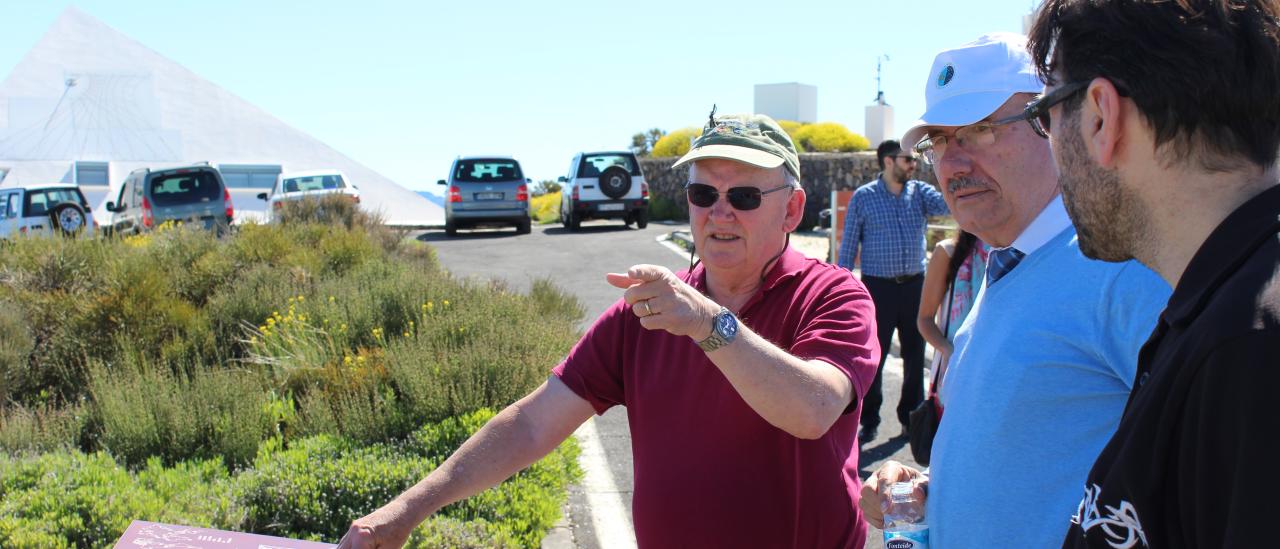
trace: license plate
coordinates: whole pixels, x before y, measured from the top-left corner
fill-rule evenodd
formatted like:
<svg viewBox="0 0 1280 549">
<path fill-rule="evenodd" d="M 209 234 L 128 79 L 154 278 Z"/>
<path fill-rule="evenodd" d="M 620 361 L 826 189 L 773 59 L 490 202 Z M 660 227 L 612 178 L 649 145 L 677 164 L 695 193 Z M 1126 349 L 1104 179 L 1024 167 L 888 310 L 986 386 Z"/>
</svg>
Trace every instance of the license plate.
<svg viewBox="0 0 1280 549">
<path fill-rule="evenodd" d="M 598 206 L 598 210 L 603 211 L 620 211 L 624 209 L 624 204 L 602 204 Z"/>
<path fill-rule="evenodd" d="M 493 192 L 483 192 L 479 193 L 475 193 L 475 200 L 501 200 L 503 197 L 503 193 Z"/>
</svg>

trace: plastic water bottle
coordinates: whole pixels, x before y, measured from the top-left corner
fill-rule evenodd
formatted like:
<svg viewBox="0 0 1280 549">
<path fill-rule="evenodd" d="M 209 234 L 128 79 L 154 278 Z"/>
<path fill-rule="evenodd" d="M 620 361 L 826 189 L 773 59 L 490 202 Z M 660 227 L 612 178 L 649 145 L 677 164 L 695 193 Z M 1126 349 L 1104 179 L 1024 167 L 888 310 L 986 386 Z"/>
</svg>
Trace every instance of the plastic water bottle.
<svg viewBox="0 0 1280 549">
<path fill-rule="evenodd" d="M 893 483 L 889 490 L 889 503 L 884 515 L 884 549 L 928 549 L 928 526 L 924 521 L 925 515 L 923 501 L 917 500 L 914 495 L 915 485 L 910 482 Z"/>
</svg>

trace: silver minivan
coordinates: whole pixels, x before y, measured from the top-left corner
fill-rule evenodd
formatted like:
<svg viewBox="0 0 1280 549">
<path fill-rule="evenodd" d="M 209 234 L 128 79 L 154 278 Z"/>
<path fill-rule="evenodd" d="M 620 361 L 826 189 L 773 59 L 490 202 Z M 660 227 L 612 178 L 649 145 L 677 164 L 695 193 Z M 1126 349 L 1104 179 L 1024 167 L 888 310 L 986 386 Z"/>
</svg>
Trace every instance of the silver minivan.
<svg viewBox="0 0 1280 549">
<path fill-rule="evenodd" d="M 449 186 L 445 202 L 446 232 L 450 237 L 456 235 L 458 229 L 488 226 L 514 226 L 519 234 L 527 234 L 531 232 L 528 185 L 532 181 L 524 177 L 519 163 L 511 157 L 460 157 L 453 162 L 448 180 L 440 180 L 437 184 Z"/>
<path fill-rule="evenodd" d="M 167 221 L 196 224 L 221 233 L 229 227 L 234 215 L 234 207 L 229 193 L 218 170 L 207 162 L 196 165 L 157 170 L 142 168 L 131 172 L 114 198 L 106 203 L 105 209 L 113 214 L 110 226 L 112 233 L 131 234 L 149 230 Z"/>
</svg>

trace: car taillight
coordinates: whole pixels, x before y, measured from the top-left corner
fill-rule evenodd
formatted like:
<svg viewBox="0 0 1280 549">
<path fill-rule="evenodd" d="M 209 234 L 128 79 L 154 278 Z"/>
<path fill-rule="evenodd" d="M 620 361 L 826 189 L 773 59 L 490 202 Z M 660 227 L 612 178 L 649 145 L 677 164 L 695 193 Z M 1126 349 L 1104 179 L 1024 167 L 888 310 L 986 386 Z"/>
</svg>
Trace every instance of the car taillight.
<svg viewBox="0 0 1280 549">
<path fill-rule="evenodd" d="M 459 187 L 455 185 L 450 187 L 449 202 L 454 203 L 458 203 L 462 202 L 462 199 Z"/>
<path fill-rule="evenodd" d="M 350 197 L 352 200 L 354 204 L 360 204 L 360 197 L 357 195 L 351 195 Z"/>
<path fill-rule="evenodd" d="M 154 223 L 154 218 L 151 204 L 148 198 L 144 197 L 142 203 L 142 223 L 144 227 L 149 229 L 153 227 Z"/>
<path fill-rule="evenodd" d="M 517 187 L 516 200 L 519 201 L 528 201 L 528 190 L 527 185 L 522 184 Z"/>
<path fill-rule="evenodd" d="M 234 209 L 232 200 L 228 189 L 224 187 L 225 214 L 229 223 L 233 219 L 234 213 Z"/>
<path fill-rule="evenodd" d="M 641 194 L 642 198 L 649 198 L 649 188 L 647 182 L 641 182 Z"/>
<path fill-rule="evenodd" d="M 572 190 L 571 195 L 572 200 L 576 201 L 579 200 L 579 191 L 577 186 L 574 186 Z"/>
<path fill-rule="evenodd" d="M 273 210 L 280 210 L 282 207 L 282 201 L 277 201 L 272 204 Z"/>
</svg>

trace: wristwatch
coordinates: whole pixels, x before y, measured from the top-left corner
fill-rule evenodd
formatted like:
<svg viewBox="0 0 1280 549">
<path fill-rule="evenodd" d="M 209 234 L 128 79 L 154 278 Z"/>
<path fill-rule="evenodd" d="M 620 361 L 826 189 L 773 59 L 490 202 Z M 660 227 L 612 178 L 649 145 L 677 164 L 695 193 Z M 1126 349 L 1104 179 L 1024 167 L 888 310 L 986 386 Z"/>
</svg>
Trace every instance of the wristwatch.
<svg viewBox="0 0 1280 549">
<path fill-rule="evenodd" d="M 698 346 L 705 352 L 710 352 L 730 344 L 736 337 L 738 333 L 738 318 L 728 309 L 723 307 L 713 318 L 711 335 L 707 338 L 698 342 Z"/>
</svg>

